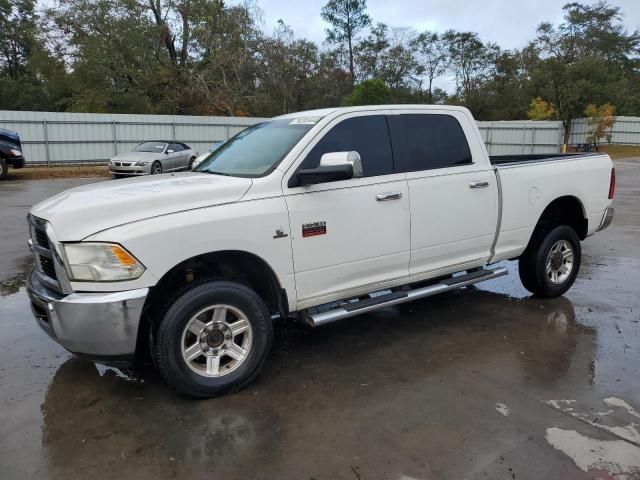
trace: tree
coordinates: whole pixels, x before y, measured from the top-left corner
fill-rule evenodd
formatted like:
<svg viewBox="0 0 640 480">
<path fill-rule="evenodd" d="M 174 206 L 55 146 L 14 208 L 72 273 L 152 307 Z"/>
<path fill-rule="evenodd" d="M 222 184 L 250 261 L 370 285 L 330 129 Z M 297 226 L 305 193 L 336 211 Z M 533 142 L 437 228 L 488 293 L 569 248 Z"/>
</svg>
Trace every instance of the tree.
<svg viewBox="0 0 640 480">
<path fill-rule="evenodd" d="M 531 120 L 551 120 L 557 118 L 557 113 L 556 109 L 554 105 L 544 100 L 540 97 L 536 97 L 531 101 L 529 109 L 527 113 L 527 117 Z"/>
<path fill-rule="evenodd" d="M 42 20 L 35 11 L 35 0 L 0 0 L 0 109 L 20 110 L 25 109 L 56 110 L 65 109 L 66 99 L 69 95 L 67 73 L 61 60 L 48 49 L 45 41 L 48 37 L 42 25 Z"/>
<path fill-rule="evenodd" d="M 322 8 L 321 15 L 322 19 L 329 23 L 332 26 L 326 30 L 328 43 L 336 44 L 347 50 L 348 60 L 348 66 L 352 85 L 355 85 L 354 44 L 357 34 L 364 28 L 371 24 L 371 20 L 369 16 L 366 12 L 366 0 L 329 0 L 327 4 Z"/>
<path fill-rule="evenodd" d="M 455 73 L 457 88 L 457 95 L 460 101 L 467 106 L 476 116 L 480 117 L 486 108 L 488 100 L 481 92 L 482 88 L 495 72 L 495 64 L 500 51 L 498 46 L 492 43 L 484 44 L 474 32 L 457 32 L 449 29 L 442 37 L 447 47 L 449 58 L 449 64 Z"/>
<path fill-rule="evenodd" d="M 636 31 L 629 33 L 624 29 L 620 8 L 611 6 L 603 1 L 591 6 L 568 2 L 564 7 L 564 21 L 556 26 L 550 23 L 542 23 L 538 28 L 538 34 L 530 47 L 537 51 L 541 58 L 531 71 L 531 77 L 542 98 L 555 105 L 558 117 L 563 123 L 564 143 L 568 143 L 573 119 L 583 114 L 585 107 L 590 103 L 603 103 L 613 100 L 617 103 L 625 103 L 627 98 L 633 95 L 629 86 L 639 81 L 632 59 L 640 46 L 640 33 Z"/>
<path fill-rule="evenodd" d="M 427 87 L 428 103 L 434 103 L 433 86 L 434 79 L 443 75 L 446 71 L 448 60 L 448 54 L 447 45 L 443 38 L 436 32 L 425 31 L 416 38 L 413 43 L 417 59 L 416 60 L 419 67 L 419 73 L 423 73 L 426 77 L 428 83 Z"/>
<path fill-rule="evenodd" d="M 342 104 L 343 106 L 376 105 L 385 104 L 389 103 L 391 98 L 389 89 L 381 79 L 370 79 L 362 82 L 356 86 L 351 94 L 343 99 Z"/>
<path fill-rule="evenodd" d="M 36 42 L 37 18 L 35 11 L 35 0 L 0 0 L 0 66 L 5 74 L 12 78 L 16 78 L 25 71 L 28 58 Z"/>
<path fill-rule="evenodd" d="M 354 49 L 354 54 L 356 66 L 356 76 L 363 80 L 379 77 L 384 52 L 390 47 L 389 28 L 385 23 L 377 23 L 371 30 L 368 36 L 359 42 Z"/>
<path fill-rule="evenodd" d="M 598 107 L 593 104 L 589 104 L 586 108 L 584 112 L 587 118 L 587 122 L 589 126 L 589 132 L 587 137 L 587 141 L 599 146 L 601 139 L 605 138 L 609 144 L 611 143 L 612 135 L 611 131 L 615 122 L 615 107 L 608 103 L 607 103 Z"/>
</svg>

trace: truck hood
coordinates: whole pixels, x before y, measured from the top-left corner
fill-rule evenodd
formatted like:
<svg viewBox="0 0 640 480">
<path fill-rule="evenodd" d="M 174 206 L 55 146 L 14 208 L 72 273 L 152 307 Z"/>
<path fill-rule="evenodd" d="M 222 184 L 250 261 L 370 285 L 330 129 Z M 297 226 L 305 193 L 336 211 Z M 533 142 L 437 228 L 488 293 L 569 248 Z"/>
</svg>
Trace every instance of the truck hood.
<svg viewBox="0 0 640 480">
<path fill-rule="evenodd" d="M 245 178 L 231 177 L 202 173 L 185 172 L 181 173 L 108 181 L 72 188 L 35 205 L 30 211 L 32 215 L 50 221 L 59 241 L 79 241 L 94 233 L 128 223 L 181 211 L 235 202 L 241 199 L 251 186 L 252 180 Z"/>
</svg>

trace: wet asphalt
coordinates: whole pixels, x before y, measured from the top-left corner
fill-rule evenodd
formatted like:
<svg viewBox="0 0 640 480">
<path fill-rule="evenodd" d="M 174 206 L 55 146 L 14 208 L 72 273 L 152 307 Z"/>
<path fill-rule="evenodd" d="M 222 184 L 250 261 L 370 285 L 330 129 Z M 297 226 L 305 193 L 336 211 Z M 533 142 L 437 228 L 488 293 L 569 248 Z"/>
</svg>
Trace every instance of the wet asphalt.
<svg viewBox="0 0 640 480">
<path fill-rule="evenodd" d="M 27 234 L 24 218 L 30 204 L 87 179 L 0 183 L 0 478 L 74 479 L 78 478 L 337 479 L 636 479 L 640 478 L 640 189 L 640 161 L 617 161 L 618 185 L 613 226 L 583 242 L 583 264 L 575 286 L 563 297 L 550 300 L 532 298 L 520 285 L 515 262 L 505 262 L 511 275 L 459 291 L 367 314 L 314 330 L 290 322 L 277 322 L 273 352 L 260 379 L 239 393 L 205 401 L 186 400 L 170 392 L 151 368 L 125 372 L 96 365 L 70 355 L 41 332 L 32 318 L 23 285 L 30 260 L 25 241 Z"/>
</svg>

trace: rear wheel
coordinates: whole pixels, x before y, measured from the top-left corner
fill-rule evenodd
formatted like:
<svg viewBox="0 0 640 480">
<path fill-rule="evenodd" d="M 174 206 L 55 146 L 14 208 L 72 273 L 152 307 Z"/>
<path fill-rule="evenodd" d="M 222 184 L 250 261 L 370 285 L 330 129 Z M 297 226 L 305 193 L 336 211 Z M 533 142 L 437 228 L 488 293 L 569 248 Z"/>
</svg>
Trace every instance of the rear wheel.
<svg viewBox="0 0 640 480">
<path fill-rule="evenodd" d="M 197 157 L 191 157 L 189 161 L 188 169 L 190 172 L 193 168 L 193 164 L 196 158 Z"/>
<path fill-rule="evenodd" d="M 154 161 L 151 167 L 151 173 L 152 175 L 161 174 L 162 172 L 162 164 L 158 161 Z"/>
<path fill-rule="evenodd" d="M 579 237 L 571 227 L 564 226 L 536 230 L 529 245 L 519 260 L 519 274 L 524 287 L 531 292 L 542 297 L 557 297 L 566 292 L 573 284 L 580 268 L 581 258 L 581 249 Z"/>
<path fill-rule="evenodd" d="M 153 345 L 154 362 L 163 376 L 172 387 L 183 394 L 200 398 L 212 397 L 240 389 L 256 377 L 263 365 L 272 341 L 272 322 L 266 305 L 254 291 L 239 283 L 224 281 L 213 281 L 193 287 L 177 299 L 167 310 L 154 336 Z"/>
</svg>

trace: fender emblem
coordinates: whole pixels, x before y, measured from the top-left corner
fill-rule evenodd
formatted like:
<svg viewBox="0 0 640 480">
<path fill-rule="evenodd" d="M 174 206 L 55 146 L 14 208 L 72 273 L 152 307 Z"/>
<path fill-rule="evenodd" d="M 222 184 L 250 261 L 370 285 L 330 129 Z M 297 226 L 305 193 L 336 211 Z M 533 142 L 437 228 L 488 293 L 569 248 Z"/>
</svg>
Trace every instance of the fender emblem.
<svg viewBox="0 0 640 480">
<path fill-rule="evenodd" d="M 287 237 L 288 235 L 289 234 L 285 233 L 283 228 L 281 227 L 280 227 L 276 229 L 275 234 L 273 237 L 274 239 L 283 238 Z"/>
</svg>

